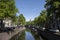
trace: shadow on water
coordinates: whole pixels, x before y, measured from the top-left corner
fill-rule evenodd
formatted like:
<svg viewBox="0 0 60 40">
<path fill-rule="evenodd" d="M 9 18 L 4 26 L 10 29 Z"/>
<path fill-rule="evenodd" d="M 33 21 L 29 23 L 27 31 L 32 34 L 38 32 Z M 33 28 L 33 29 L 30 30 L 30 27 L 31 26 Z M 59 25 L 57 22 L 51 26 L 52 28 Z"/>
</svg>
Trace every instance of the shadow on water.
<svg viewBox="0 0 60 40">
<path fill-rule="evenodd" d="M 42 40 L 38 34 L 39 33 L 34 32 L 29 29 L 27 29 L 22 32 L 21 33 L 20 37 L 19 34 L 17 34 L 18 36 L 14 38 L 11 38 L 11 40 Z"/>
</svg>

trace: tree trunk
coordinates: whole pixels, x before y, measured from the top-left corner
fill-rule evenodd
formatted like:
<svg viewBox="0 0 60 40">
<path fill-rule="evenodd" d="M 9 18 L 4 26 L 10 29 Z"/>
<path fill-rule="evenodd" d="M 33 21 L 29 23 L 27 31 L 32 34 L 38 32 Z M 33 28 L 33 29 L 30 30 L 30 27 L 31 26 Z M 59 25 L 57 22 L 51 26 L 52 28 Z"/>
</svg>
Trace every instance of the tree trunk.
<svg viewBox="0 0 60 40">
<path fill-rule="evenodd" d="M 4 28 L 3 19 L 0 19 L 1 21 L 1 28 Z"/>
</svg>

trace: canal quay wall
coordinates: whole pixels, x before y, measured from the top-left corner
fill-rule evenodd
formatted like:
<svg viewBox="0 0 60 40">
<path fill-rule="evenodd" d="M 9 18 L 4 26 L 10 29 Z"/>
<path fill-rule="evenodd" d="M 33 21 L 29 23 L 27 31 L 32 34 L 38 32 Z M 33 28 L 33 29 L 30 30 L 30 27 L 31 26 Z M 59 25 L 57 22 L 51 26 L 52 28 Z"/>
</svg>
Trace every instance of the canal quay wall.
<svg viewBox="0 0 60 40">
<path fill-rule="evenodd" d="M 42 39 L 43 37 L 43 40 L 60 40 L 60 34 L 56 33 L 58 34 L 54 33 L 53 33 L 49 31 L 43 30 L 43 31 L 37 28 L 29 28 L 36 33 L 38 33 L 39 37 L 40 35 Z"/>
<path fill-rule="evenodd" d="M 0 33 L 0 40 L 10 40 L 11 37 L 12 39 L 12 37 L 17 35 L 18 33 L 23 31 L 24 29 L 25 31 L 25 27 L 21 27 L 19 28 L 15 28 L 13 32 L 12 31 L 8 32 L 4 32 Z"/>
</svg>

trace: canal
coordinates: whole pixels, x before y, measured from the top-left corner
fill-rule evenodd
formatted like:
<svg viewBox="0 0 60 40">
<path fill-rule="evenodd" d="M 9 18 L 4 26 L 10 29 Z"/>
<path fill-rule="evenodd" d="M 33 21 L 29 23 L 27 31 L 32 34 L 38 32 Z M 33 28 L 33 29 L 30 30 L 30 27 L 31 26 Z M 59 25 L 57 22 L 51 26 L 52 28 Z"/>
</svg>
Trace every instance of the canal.
<svg viewBox="0 0 60 40">
<path fill-rule="evenodd" d="M 25 29 L 23 32 L 16 34 L 19 36 L 11 38 L 10 40 L 43 40 L 38 34 L 38 33 L 33 31 L 29 29 Z"/>
</svg>

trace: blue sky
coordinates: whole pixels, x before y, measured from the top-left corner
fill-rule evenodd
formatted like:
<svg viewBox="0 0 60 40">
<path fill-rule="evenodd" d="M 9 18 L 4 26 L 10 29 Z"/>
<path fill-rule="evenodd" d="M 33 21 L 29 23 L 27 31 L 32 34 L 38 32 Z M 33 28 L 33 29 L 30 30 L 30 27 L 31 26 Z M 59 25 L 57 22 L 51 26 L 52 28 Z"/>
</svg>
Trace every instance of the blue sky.
<svg viewBox="0 0 60 40">
<path fill-rule="evenodd" d="M 29 21 L 31 19 L 32 20 L 39 15 L 40 15 L 40 12 L 46 8 L 44 8 L 45 0 L 15 0 L 16 4 L 17 9 L 18 7 L 19 13 L 16 15 L 23 14 L 26 19 L 26 21 Z"/>
</svg>

